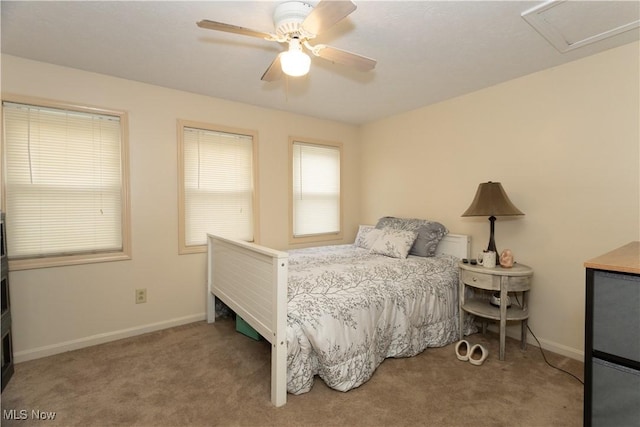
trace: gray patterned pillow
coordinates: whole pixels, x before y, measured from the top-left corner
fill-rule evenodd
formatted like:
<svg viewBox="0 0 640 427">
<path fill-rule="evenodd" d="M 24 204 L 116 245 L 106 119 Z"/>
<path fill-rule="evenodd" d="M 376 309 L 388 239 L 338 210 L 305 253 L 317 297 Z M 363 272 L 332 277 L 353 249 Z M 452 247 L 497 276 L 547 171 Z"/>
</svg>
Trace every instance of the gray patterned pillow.
<svg viewBox="0 0 640 427">
<path fill-rule="evenodd" d="M 354 245 L 366 249 L 371 249 L 376 240 L 381 236 L 382 230 L 377 229 L 372 225 L 360 225 L 359 228 L 358 233 L 355 240 Z"/>
<path fill-rule="evenodd" d="M 445 226 L 438 222 L 426 220 L 410 218 L 381 217 L 376 225 L 376 229 L 392 228 L 396 229 L 414 231 L 418 233 L 414 243 L 409 252 L 412 255 L 427 257 L 431 257 L 435 256 L 437 246 L 440 241 L 448 232 Z"/>
<path fill-rule="evenodd" d="M 373 253 L 395 258 L 406 258 L 417 236 L 415 231 L 393 229 L 391 228 L 387 228 L 382 230 L 381 236 L 376 240 L 371 248 L 371 252 Z"/>
</svg>

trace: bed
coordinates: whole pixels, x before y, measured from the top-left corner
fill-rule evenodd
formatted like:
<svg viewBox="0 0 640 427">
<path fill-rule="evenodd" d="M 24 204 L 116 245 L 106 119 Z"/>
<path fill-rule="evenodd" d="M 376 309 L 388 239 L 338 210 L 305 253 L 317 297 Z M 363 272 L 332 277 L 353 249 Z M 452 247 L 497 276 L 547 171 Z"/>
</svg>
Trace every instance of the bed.
<svg viewBox="0 0 640 427">
<path fill-rule="evenodd" d="M 408 357 L 418 354 L 428 347 L 439 347 L 455 341 L 458 336 L 458 260 L 469 256 L 470 237 L 462 235 L 442 233 L 432 244 L 430 256 L 413 255 L 419 232 L 386 228 L 380 220 L 376 226 L 360 226 L 355 244 L 301 249 L 283 252 L 255 244 L 208 234 L 208 283 L 207 316 L 209 323 L 215 322 L 215 298 L 219 299 L 263 336 L 271 344 L 271 401 L 276 407 L 286 404 L 287 393 L 300 394 L 310 390 L 317 374 L 329 387 L 343 391 L 358 387 L 369 379 L 379 364 L 387 357 Z"/>
</svg>

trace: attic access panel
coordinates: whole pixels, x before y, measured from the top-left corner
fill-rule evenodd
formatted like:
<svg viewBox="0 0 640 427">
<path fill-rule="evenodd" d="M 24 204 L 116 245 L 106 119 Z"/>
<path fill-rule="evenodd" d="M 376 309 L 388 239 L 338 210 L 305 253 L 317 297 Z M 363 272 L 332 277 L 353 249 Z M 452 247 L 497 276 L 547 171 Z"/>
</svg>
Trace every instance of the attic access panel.
<svg viewBox="0 0 640 427">
<path fill-rule="evenodd" d="M 561 53 L 563 53 L 602 40 L 639 27 L 640 23 L 640 3 L 633 1 L 561 1 L 551 0 L 526 11 L 520 15 Z"/>
</svg>

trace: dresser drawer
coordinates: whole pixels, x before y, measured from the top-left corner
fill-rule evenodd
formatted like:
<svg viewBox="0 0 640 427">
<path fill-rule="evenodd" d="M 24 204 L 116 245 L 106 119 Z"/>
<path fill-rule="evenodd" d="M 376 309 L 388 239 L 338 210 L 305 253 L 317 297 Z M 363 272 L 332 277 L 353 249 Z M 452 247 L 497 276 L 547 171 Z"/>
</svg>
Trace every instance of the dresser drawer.
<svg viewBox="0 0 640 427">
<path fill-rule="evenodd" d="M 613 272 L 595 271 L 593 278 L 593 336 L 592 349 L 635 361 L 640 363 L 640 276 Z"/>
<path fill-rule="evenodd" d="M 470 285 L 474 287 L 485 289 L 499 289 L 499 281 L 496 282 L 496 286 L 493 285 L 494 276 L 487 274 L 480 273 L 466 270 L 462 270 L 462 281 L 466 284 Z"/>
</svg>

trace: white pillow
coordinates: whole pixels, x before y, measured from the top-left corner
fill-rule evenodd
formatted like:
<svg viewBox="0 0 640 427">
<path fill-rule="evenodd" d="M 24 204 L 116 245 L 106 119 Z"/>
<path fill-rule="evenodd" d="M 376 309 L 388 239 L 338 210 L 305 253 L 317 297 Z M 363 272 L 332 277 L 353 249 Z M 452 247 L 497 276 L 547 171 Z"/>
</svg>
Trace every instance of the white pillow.
<svg viewBox="0 0 640 427">
<path fill-rule="evenodd" d="M 354 245 L 365 249 L 371 249 L 375 241 L 383 234 L 381 230 L 377 229 L 372 225 L 360 225 L 357 236 L 355 240 Z"/>
<path fill-rule="evenodd" d="M 408 230 L 388 229 L 382 229 L 382 235 L 376 240 L 371 248 L 372 253 L 383 255 L 395 258 L 406 258 L 417 236 L 417 232 Z"/>
</svg>

